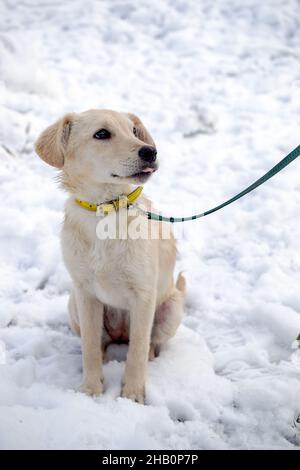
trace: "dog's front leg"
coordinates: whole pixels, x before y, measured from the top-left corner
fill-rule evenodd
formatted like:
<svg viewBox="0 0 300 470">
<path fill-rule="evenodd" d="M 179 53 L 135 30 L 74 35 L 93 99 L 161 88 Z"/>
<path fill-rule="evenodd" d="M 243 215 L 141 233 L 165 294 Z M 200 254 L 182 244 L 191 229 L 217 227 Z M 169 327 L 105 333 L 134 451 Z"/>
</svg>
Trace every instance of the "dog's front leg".
<svg viewBox="0 0 300 470">
<path fill-rule="evenodd" d="M 155 309 L 155 298 L 150 298 L 146 300 L 138 299 L 131 311 L 130 316 L 130 332 L 129 345 L 122 391 L 122 396 L 131 399 L 140 403 L 144 403 L 146 373 L 149 353 L 151 332 L 152 328 Z"/>
<path fill-rule="evenodd" d="M 87 292 L 81 289 L 77 288 L 75 292 L 79 318 L 82 348 L 83 371 L 84 381 L 80 388 L 81 391 L 89 395 L 94 395 L 98 396 L 102 393 L 103 389 L 102 360 L 102 349 L 101 345 L 103 320 L 103 304 L 93 297 Z"/>
</svg>

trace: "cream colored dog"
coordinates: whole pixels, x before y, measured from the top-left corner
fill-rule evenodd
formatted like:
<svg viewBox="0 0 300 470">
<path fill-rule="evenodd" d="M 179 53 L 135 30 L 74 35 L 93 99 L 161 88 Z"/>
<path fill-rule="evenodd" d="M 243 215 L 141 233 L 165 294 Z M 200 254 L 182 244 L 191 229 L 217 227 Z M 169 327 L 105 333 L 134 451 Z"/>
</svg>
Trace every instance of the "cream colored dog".
<svg viewBox="0 0 300 470">
<path fill-rule="evenodd" d="M 145 218 L 151 229 L 155 223 L 161 235 L 155 239 L 133 239 L 129 238 L 99 239 L 96 233 L 97 224 L 101 218 L 77 204 L 76 198 L 98 204 L 129 194 L 136 185 L 145 182 L 157 169 L 156 147 L 152 138 L 140 120 L 135 115 L 105 110 L 91 110 L 78 114 L 68 114 L 43 132 L 36 143 L 36 153 L 49 164 L 60 169 L 62 185 L 71 194 L 66 204 L 64 225 L 62 232 L 62 247 L 65 264 L 74 282 L 69 302 L 69 310 L 72 329 L 81 336 L 84 380 L 80 390 L 90 395 L 100 395 L 103 390 L 102 362 L 103 351 L 110 341 L 129 341 L 129 346 L 123 383 L 122 396 L 143 403 L 144 399 L 147 362 L 158 354 L 161 345 L 174 335 L 182 319 L 185 284 L 184 278 L 180 273 L 175 286 L 173 279 L 176 254 L 175 242 L 172 235 L 165 239 L 161 236 L 162 222 L 149 221 Z M 137 216 L 128 211 L 126 221 L 127 227 Z M 150 209 L 150 201 L 143 196 L 138 201 Z M 103 217 L 116 217 L 116 212 Z M 128 208 L 121 208 L 118 215 L 124 212 Z"/>
</svg>

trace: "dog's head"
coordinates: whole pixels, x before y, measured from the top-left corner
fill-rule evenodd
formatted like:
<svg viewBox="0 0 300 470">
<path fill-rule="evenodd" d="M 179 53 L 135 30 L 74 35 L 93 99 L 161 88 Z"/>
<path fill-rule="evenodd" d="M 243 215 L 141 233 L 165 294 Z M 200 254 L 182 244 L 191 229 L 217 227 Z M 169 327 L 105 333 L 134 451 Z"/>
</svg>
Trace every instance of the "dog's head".
<svg viewBox="0 0 300 470">
<path fill-rule="evenodd" d="M 76 179 L 86 178 L 93 183 L 134 183 L 138 184 L 145 182 L 157 168 L 157 153 L 154 141 L 139 118 L 131 113 L 121 113 L 109 110 L 90 110 L 85 112 L 68 114 L 45 130 L 37 140 L 35 148 L 38 155 L 49 164 L 60 169 Z"/>
</svg>

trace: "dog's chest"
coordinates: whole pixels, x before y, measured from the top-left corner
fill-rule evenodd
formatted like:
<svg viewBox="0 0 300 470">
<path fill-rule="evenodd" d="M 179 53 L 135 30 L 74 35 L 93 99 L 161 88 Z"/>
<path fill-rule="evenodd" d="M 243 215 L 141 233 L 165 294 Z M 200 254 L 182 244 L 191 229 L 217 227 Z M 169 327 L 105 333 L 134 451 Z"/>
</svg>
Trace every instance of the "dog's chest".
<svg viewBox="0 0 300 470">
<path fill-rule="evenodd" d="M 93 287 L 97 296 L 103 303 L 119 308 L 124 308 L 126 304 L 128 295 L 128 291 L 130 284 L 130 264 L 127 259 L 128 255 L 128 248 L 125 241 L 113 240 L 97 240 L 91 254 L 89 265 L 91 269 L 93 277 Z"/>
<path fill-rule="evenodd" d="M 146 278 L 152 273 L 151 266 L 152 257 L 146 254 L 148 245 L 147 240 L 124 238 L 100 238 L 97 229 L 98 220 L 83 212 L 77 210 L 75 215 L 72 211 L 69 217 L 67 213 L 62 236 L 62 245 L 65 263 L 74 281 L 82 285 L 89 290 L 92 295 L 96 295 L 99 300 L 105 304 L 110 305 L 116 308 L 127 309 L 134 292 L 143 287 Z"/>
</svg>

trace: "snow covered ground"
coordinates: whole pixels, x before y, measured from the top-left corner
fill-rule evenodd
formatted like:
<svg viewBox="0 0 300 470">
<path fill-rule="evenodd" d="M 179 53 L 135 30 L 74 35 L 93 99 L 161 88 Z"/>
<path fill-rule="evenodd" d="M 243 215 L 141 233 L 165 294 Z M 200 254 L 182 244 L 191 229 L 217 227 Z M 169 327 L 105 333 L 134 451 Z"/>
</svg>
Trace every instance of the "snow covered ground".
<svg viewBox="0 0 300 470">
<path fill-rule="evenodd" d="M 0 84 L 1 98 L 0 133 L 0 303 L 0 448 L 52 449 L 61 448 L 108 449 L 156 448 L 195 449 L 295 448 L 300 445 L 300 434 L 293 424 L 295 414 L 300 413 L 300 354 L 291 347 L 300 329 L 300 236 L 299 213 L 300 191 L 300 161 L 296 161 L 281 174 L 239 202 L 207 218 L 187 224 L 178 231 L 178 269 L 184 269 L 189 284 L 184 325 L 159 358 L 149 365 L 146 407 L 118 397 L 124 363 L 115 359 L 126 351 L 111 351 L 111 360 L 105 367 L 106 393 L 96 400 L 75 392 L 82 375 L 80 341 L 69 331 L 66 306 L 70 282 L 62 262 L 58 240 L 66 195 L 56 188 L 55 171 L 41 162 L 33 152 L 33 142 L 43 128 L 65 112 L 101 107 L 138 113 L 156 138 L 162 167 L 147 186 L 147 192 L 164 212 L 171 215 L 186 215 L 212 207 L 244 188 L 300 143 L 300 5 L 298 0 L 215 0 L 101 0 L 51 0 L 0 1 Z"/>
</svg>

